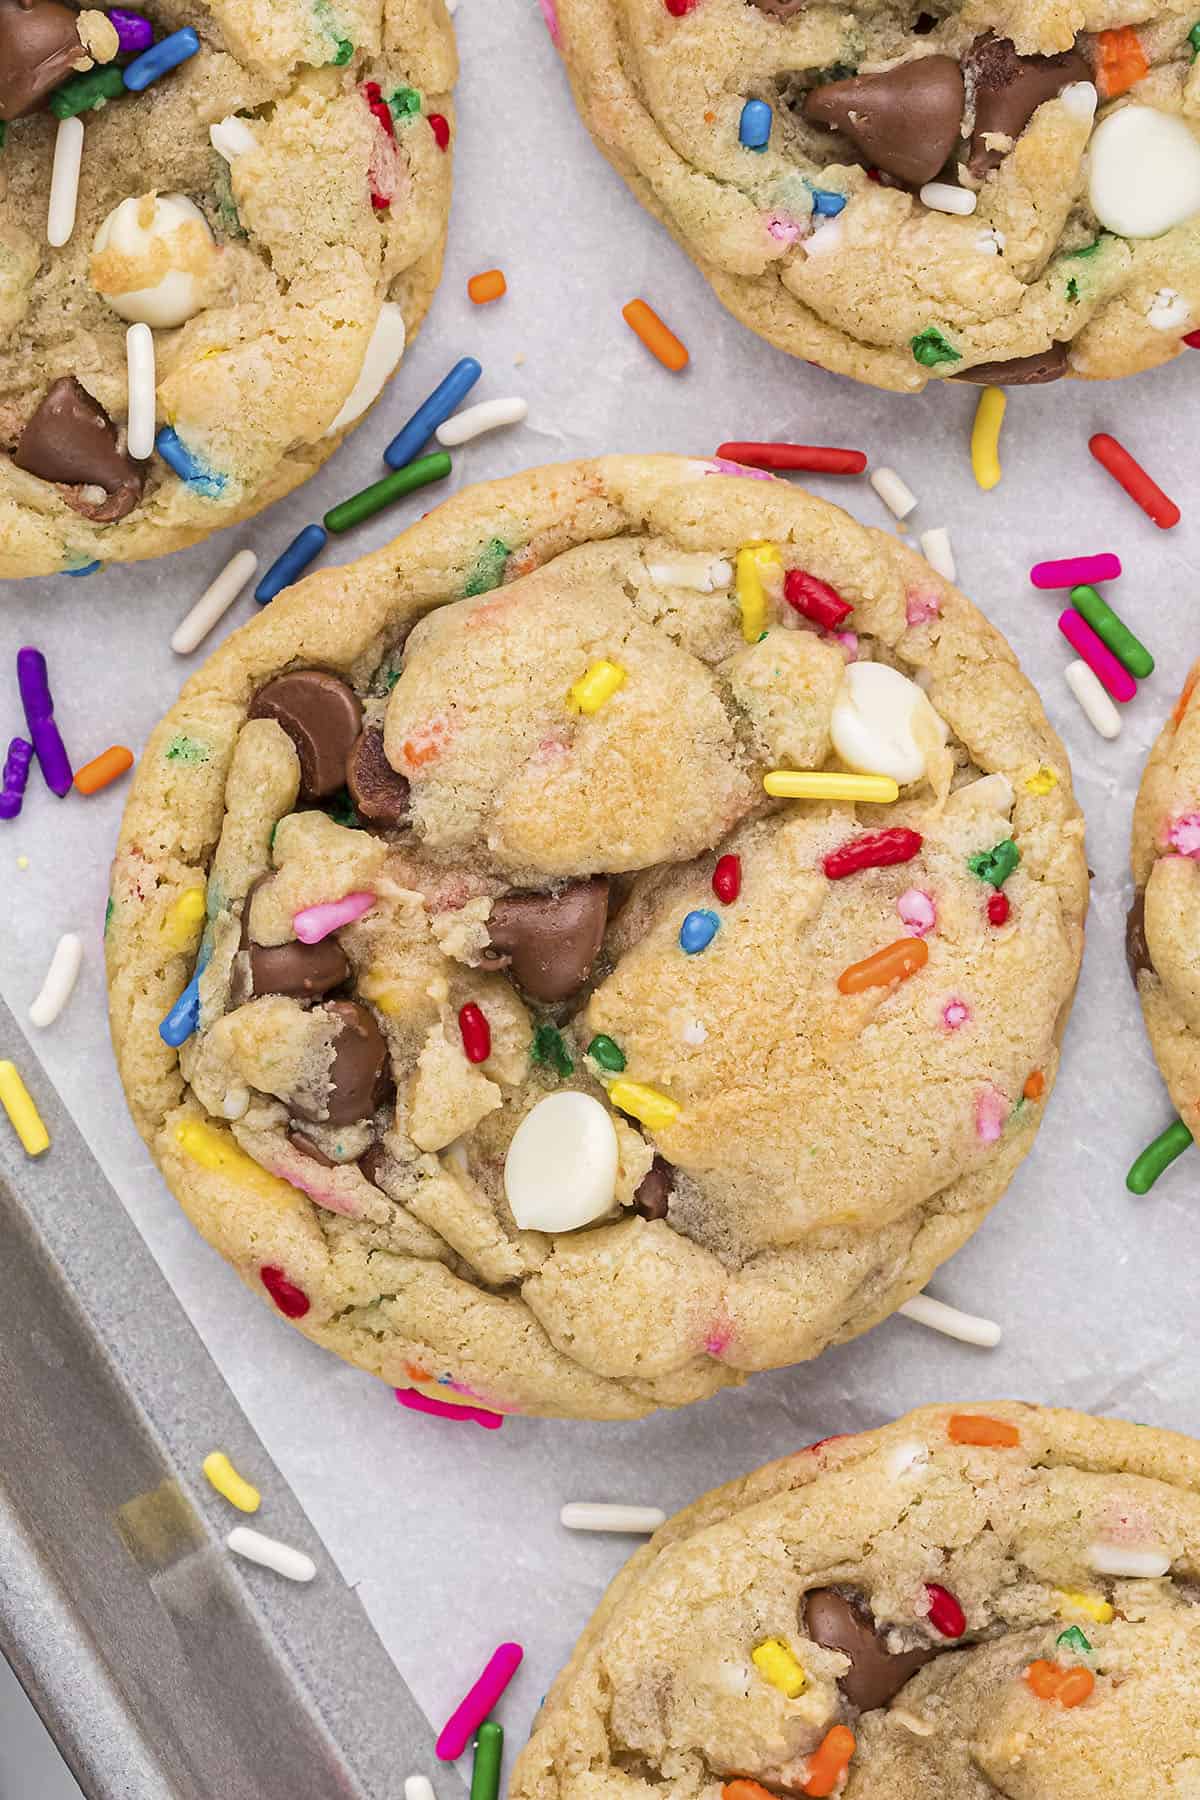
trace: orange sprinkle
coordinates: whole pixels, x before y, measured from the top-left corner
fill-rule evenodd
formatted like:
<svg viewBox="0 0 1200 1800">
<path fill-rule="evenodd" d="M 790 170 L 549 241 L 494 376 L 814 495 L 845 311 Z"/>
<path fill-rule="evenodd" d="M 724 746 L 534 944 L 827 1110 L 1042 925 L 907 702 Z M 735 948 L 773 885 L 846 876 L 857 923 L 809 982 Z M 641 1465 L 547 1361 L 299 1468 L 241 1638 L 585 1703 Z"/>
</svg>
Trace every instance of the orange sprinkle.
<svg viewBox="0 0 1200 1800">
<path fill-rule="evenodd" d="M 1043 1071 L 1038 1069 L 1031 1072 L 1024 1083 L 1023 1092 L 1024 1098 L 1031 1101 L 1036 1101 L 1044 1095 L 1046 1088 L 1046 1079 Z"/>
<path fill-rule="evenodd" d="M 737 1778 L 725 1784 L 722 1789 L 722 1800 L 776 1800 L 776 1797 L 756 1781 L 746 1778 Z"/>
<path fill-rule="evenodd" d="M 846 968 L 838 977 L 837 985 L 842 994 L 852 995 L 876 986 L 887 986 L 893 982 L 907 979 L 924 967 L 929 957 L 928 945 L 921 938 L 904 938 L 887 946 L 861 961 Z"/>
<path fill-rule="evenodd" d="M 109 748 L 76 772 L 74 776 L 74 787 L 84 795 L 90 795 L 109 785 L 123 774 L 134 764 L 134 754 L 126 747 L 117 745 Z"/>
<path fill-rule="evenodd" d="M 1185 681 L 1172 715 L 1172 725 L 1177 728 L 1181 721 L 1200 676 L 1200 663 L 1197 663 L 1192 669 Z"/>
<path fill-rule="evenodd" d="M 502 297 L 507 291 L 506 277 L 501 269 L 492 269 L 475 275 L 468 280 L 467 289 L 469 297 L 474 304 L 481 305 L 494 301 Z"/>
<path fill-rule="evenodd" d="M 1149 63 L 1136 31 L 1130 26 L 1101 31 L 1095 38 L 1097 53 L 1097 86 L 1104 99 L 1111 99 L 1127 91 L 1148 73 Z"/>
<path fill-rule="evenodd" d="M 631 300 L 622 310 L 625 321 L 656 358 L 673 372 L 680 372 L 688 363 L 689 354 L 685 346 L 669 329 L 643 299 Z"/>
<path fill-rule="evenodd" d="M 417 1382 L 431 1382 L 434 1378 L 431 1372 L 420 1364 L 410 1363 L 404 1363 L 404 1369 L 410 1380 Z"/>
<path fill-rule="evenodd" d="M 1027 1684 L 1039 1698 L 1056 1703 L 1068 1709 L 1081 1705 L 1089 1698 L 1095 1688 L 1095 1679 L 1090 1670 L 1078 1664 L 1065 1669 L 1054 1663 L 1039 1658 L 1026 1669 L 1024 1677 Z"/>
<path fill-rule="evenodd" d="M 847 1726 L 837 1725 L 828 1732 L 815 1753 L 808 1759 L 806 1780 L 801 1791 L 820 1800 L 833 1793 L 854 1754 L 856 1742 L 853 1732 Z"/>
<path fill-rule="evenodd" d="M 1020 1441 L 1019 1429 L 1009 1423 L 986 1416 L 971 1414 L 955 1414 L 950 1417 L 947 1428 L 950 1441 L 958 1444 L 982 1447 L 1016 1447 Z"/>
</svg>

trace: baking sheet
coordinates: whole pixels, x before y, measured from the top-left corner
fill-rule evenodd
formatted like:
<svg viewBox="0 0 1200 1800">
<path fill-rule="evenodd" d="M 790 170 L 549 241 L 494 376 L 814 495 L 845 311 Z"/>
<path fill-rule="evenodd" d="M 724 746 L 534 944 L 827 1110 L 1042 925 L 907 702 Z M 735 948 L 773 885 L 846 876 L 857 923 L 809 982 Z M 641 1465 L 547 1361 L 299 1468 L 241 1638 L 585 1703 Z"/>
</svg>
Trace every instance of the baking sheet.
<svg viewBox="0 0 1200 1800">
<path fill-rule="evenodd" d="M 22 1021 L 61 931 L 84 932 L 88 959 L 71 1008 L 53 1028 L 1 1052 L 41 1059 L 229 1382 L 431 1720 L 439 1725 L 496 1642 L 516 1637 L 528 1654 L 500 1713 L 516 1746 L 553 1674 L 630 1543 L 562 1532 L 557 1509 L 567 1499 L 628 1499 L 675 1508 L 710 1486 L 823 1435 L 866 1427 L 921 1401 L 1011 1396 L 1067 1403 L 1200 1433 L 1189 1270 L 1200 1179 L 1200 1153 L 1190 1153 L 1142 1200 L 1124 1191 L 1128 1162 L 1171 1118 L 1121 955 L 1130 808 L 1145 754 L 1200 643 L 1196 508 L 1188 506 L 1200 442 L 1199 355 L 1121 386 L 1072 384 L 1012 391 L 1003 440 L 1004 481 L 988 496 L 974 488 L 966 446 L 977 390 L 940 386 L 915 399 L 875 393 L 783 357 L 734 324 L 669 237 L 646 217 L 586 139 L 534 0 L 461 0 L 457 191 L 444 287 L 388 398 L 312 484 L 258 519 L 160 563 L 6 586 L 0 606 L 0 732 L 19 726 L 14 650 L 30 640 L 47 651 L 63 731 L 77 764 L 115 741 L 138 748 L 190 668 L 167 647 L 175 623 L 236 547 L 254 546 L 265 566 L 302 525 L 379 474 L 381 447 L 456 358 L 474 353 L 486 370 L 475 397 L 524 393 L 530 422 L 456 452 L 453 486 L 555 459 L 609 450 L 711 452 L 723 438 L 784 438 L 855 445 L 902 472 L 921 500 L 914 527 L 949 526 L 962 585 L 1008 635 L 1071 751 L 1095 875 L 1087 954 L 1060 1080 L 1035 1150 L 988 1224 L 932 1285 L 937 1296 L 1003 1321 L 1006 1337 L 995 1352 L 968 1349 L 898 1318 L 813 1365 L 776 1373 L 687 1411 L 620 1426 L 510 1420 L 496 1433 L 404 1413 L 385 1387 L 327 1357 L 281 1325 L 191 1232 L 134 1133 L 109 1059 L 99 935 L 123 788 L 59 803 L 34 779 L 22 819 L 0 830 L 0 991 Z M 1028 586 L 1034 559 L 1105 548 L 1123 557 L 1118 609 L 1159 659 L 1112 745 L 1084 722 L 1061 677 L 1070 655 L 1054 624 L 1061 602 Z M 1117 433 L 1187 509 L 1176 531 L 1159 533 L 1087 455 L 1087 437 L 1098 428 Z M 622 303 L 641 293 L 691 346 L 691 369 L 674 378 L 650 359 L 619 318 Z M 348 560 L 384 541 L 418 513 L 424 494 L 335 544 L 328 560 Z M 811 482 L 869 523 L 892 524 L 864 479 Z M 497 264 L 508 271 L 509 297 L 481 310 L 466 301 L 466 277 Z M 222 630 L 253 610 L 245 599 Z"/>
</svg>

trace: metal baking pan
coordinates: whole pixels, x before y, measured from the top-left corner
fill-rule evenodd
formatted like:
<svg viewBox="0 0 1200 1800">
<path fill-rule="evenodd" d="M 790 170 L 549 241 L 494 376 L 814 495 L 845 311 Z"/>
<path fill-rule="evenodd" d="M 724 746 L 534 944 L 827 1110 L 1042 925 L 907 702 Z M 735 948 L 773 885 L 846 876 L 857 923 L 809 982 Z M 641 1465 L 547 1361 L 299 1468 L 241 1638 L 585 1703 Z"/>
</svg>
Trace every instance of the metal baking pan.
<svg viewBox="0 0 1200 1800">
<path fill-rule="evenodd" d="M 390 1800 L 402 1794 L 404 1774 L 433 1767 L 433 1734 L 366 1617 L 261 1444 L 51 1086 L 27 1053 L 21 1067 L 53 1139 L 49 1153 L 30 1163 L 9 1131 L 0 1129 L 0 1645 L 88 1800 Z M 208 1487 L 199 1465 L 209 1449 L 222 1448 L 265 1494 L 261 1528 L 309 1551 L 319 1566 L 316 1581 L 301 1587 L 231 1557 L 221 1540 L 239 1517 Z M 24 1042 L 0 1001 L 0 1047 Z M 442 1800 L 464 1793 L 452 1769 L 438 1776 Z"/>
</svg>

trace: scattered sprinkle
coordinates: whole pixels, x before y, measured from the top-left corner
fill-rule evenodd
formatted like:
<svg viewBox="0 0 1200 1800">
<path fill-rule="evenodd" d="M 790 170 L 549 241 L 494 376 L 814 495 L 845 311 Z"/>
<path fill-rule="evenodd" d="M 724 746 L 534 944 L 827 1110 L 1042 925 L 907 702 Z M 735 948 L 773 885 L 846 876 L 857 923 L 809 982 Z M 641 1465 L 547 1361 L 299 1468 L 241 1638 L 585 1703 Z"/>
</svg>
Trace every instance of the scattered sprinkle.
<svg viewBox="0 0 1200 1800">
<path fill-rule="evenodd" d="M 470 1790 L 470 1800 L 498 1800 L 503 1749 L 503 1729 L 497 1722 L 489 1719 L 480 1726 L 475 1743 Z"/>
<path fill-rule="evenodd" d="M 801 1791 L 815 1800 L 825 1800 L 842 1786 L 845 1774 L 856 1748 L 856 1738 L 849 1728 L 840 1724 L 832 1727 L 826 1734 L 817 1750 L 808 1758 Z"/>
<path fill-rule="evenodd" d="M 573 1502 L 562 1505 L 559 1522 L 568 1529 L 593 1532 L 609 1532 L 641 1535 L 653 1533 L 666 1522 L 666 1513 L 657 1507 L 630 1504 Z"/>
<path fill-rule="evenodd" d="M 237 1526 L 230 1531 L 225 1540 L 228 1548 L 235 1554 L 297 1582 L 307 1583 L 316 1576 L 316 1564 L 306 1553 L 246 1526 Z"/>
<path fill-rule="evenodd" d="M 303 528 L 267 570 L 255 589 L 255 599 L 261 606 L 274 599 L 280 591 L 292 584 L 317 556 L 327 543 L 329 536 L 323 527 L 314 523 Z"/>
<path fill-rule="evenodd" d="M 393 473 L 372 484 L 331 509 L 324 516 L 324 529 L 337 536 L 366 521 L 399 499 L 429 484 L 446 478 L 451 472 L 451 459 L 445 451 L 437 451 L 395 468 Z"/>
<path fill-rule="evenodd" d="M 1105 647 L 1117 657 L 1131 676 L 1144 679 L 1154 671 L 1154 658 L 1095 589 L 1089 583 L 1072 587 L 1070 595 L 1075 612 L 1081 616 Z"/>
<path fill-rule="evenodd" d="M 27 1155 L 35 1157 L 43 1153 L 50 1145 L 49 1133 L 14 1063 L 4 1058 L 0 1063 L 0 1102 Z"/>
<path fill-rule="evenodd" d="M 948 1030 L 954 1031 L 960 1028 L 971 1019 L 971 1010 L 961 999 L 952 999 L 944 1006 L 942 1016 L 943 1022 Z"/>
<path fill-rule="evenodd" d="M 233 1506 L 245 1513 L 252 1514 L 259 1510 L 261 1503 L 260 1491 L 240 1475 L 226 1454 L 220 1451 L 212 1451 L 203 1459 L 202 1471 L 212 1487 Z"/>
<path fill-rule="evenodd" d="M 948 530 L 938 526 L 920 534 L 920 543 L 922 554 L 938 574 L 951 583 L 956 580 L 956 567 Z"/>
<path fill-rule="evenodd" d="M 988 1319 L 970 1314 L 936 1300 L 925 1294 L 919 1294 L 902 1304 L 898 1310 L 904 1316 L 914 1322 L 966 1343 L 986 1348 L 995 1347 L 1000 1341 L 1002 1333 L 1000 1325 Z"/>
<path fill-rule="evenodd" d="M 412 463 L 436 429 L 456 411 L 467 394 L 482 376 L 482 366 L 475 358 L 466 357 L 459 360 L 438 385 L 417 408 L 406 423 L 385 449 L 384 460 L 392 470 L 399 471 Z"/>
<path fill-rule="evenodd" d="M 1008 399 L 1002 388 L 990 385 L 984 387 L 979 397 L 972 429 L 970 451 L 972 468 L 977 485 L 984 491 L 989 491 L 999 483 L 1002 474 L 999 456 L 999 437 Z"/>
<path fill-rule="evenodd" d="M 1058 627 L 1063 635 L 1113 698 L 1125 704 L 1137 694 L 1137 685 L 1130 673 L 1112 653 L 1078 611 L 1072 608 L 1064 610 L 1059 616 Z"/>
<path fill-rule="evenodd" d="M 1111 553 L 1099 553 L 1037 563 L 1030 569 L 1030 581 L 1038 589 L 1072 588 L 1078 585 L 1117 579 L 1121 575 L 1122 567 L 1119 557 Z"/>
<path fill-rule="evenodd" d="M 523 422 L 528 414 L 528 404 L 523 398 L 515 396 L 488 400 L 456 413 L 437 427 L 435 436 L 444 447 L 456 447 L 494 429 Z"/>
<path fill-rule="evenodd" d="M 258 558 L 252 550 L 244 549 L 234 555 L 181 621 L 170 640 L 171 650 L 178 655 L 191 654 L 229 609 L 255 574 L 258 566 Z M 326 540 L 323 530 L 320 536 L 322 546 Z M 310 531 L 320 531 L 320 527 L 308 527 Z"/>
<path fill-rule="evenodd" d="M 869 478 L 870 483 L 880 498 L 897 519 L 905 519 L 919 503 L 916 496 L 895 470 L 884 466 L 873 471 Z"/>
<path fill-rule="evenodd" d="M 18 816 L 22 809 L 29 771 L 34 755 L 33 743 L 18 736 L 10 740 L 3 768 L 2 783 L 0 787 L 0 819 L 10 820 Z"/>
<path fill-rule="evenodd" d="M 1096 459 L 1161 530 L 1173 528 L 1181 518 L 1180 509 L 1158 486 L 1128 451 L 1109 433 L 1096 433 L 1089 440 L 1089 449 Z"/>
<path fill-rule="evenodd" d="M 923 204 L 932 210 L 962 216 L 970 216 L 977 210 L 978 196 L 975 191 L 949 183 L 934 180 L 924 184 L 919 191 L 919 196 Z"/>
<path fill-rule="evenodd" d="M 1122 728 L 1120 716 L 1097 677 L 1083 660 L 1072 660 L 1063 672 L 1066 681 L 1089 722 L 1102 737 L 1111 740 L 1118 736 Z"/>
<path fill-rule="evenodd" d="M 31 740 L 45 780 L 52 792 L 61 798 L 70 790 L 73 777 L 72 767 L 54 717 L 54 705 L 48 682 L 48 670 L 45 656 L 33 647 L 25 646 L 18 650 L 17 659 L 18 684 Z"/>
<path fill-rule="evenodd" d="M 1182 1120 L 1177 1118 L 1138 1155 L 1128 1172 L 1125 1185 L 1130 1192 L 1141 1195 L 1147 1193 L 1170 1164 L 1193 1144 L 1192 1134 Z"/>
<path fill-rule="evenodd" d="M 40 1029 L 48 1027 L 58 1018 L 71 996 L 82 965 L 83 947 L 81 938 L 75 933 L 66 933 L 59 940 L 41 988 L 29 1010 L 29 1019 L 34 1026 Z"/>
<path fill-rule="evenodd" d="M 828 631 L 837 632 L 853 611 L 853 606 L 831 585 L 801 569 L 787 569 L 784 579 L 784 598 L 793 609 Z"/>
<path fill-rule="evenodd" d="M 126 746 L 111 746 L 77 771 L 73 778 L 73 785 L 82 795 L 90 795 L 99 791 L 116 780 L 133 766 L 134 755 Z"/>
<path fill-rule="evenodd" d="M 967 860 L 969 871 L 998 890 L 1019 865 L 1021 859 L 1019 849 L 1011 837 L 1002 840 L 990 849 L 974 853 Z"/>
<path fill-rule="evenodd" d="M 717 459 L 769 471 L 797 470 L 830 474 L 859 474 L 867 468 L 867 456 L 861 452 L 842 448 L 750 441 L 737 441 L 720 444 L 715 453 Z"/>
<path fill-rule="evenodd" d="M 514 1641 L 501 1644 L 490 1657 L 482 1672 L 444 1725 L 436 1741 L 436 1756 L 443 1761 L 453 1761 L 463 1754 L 472 1734 L 476 1732 L 500 1699 L 523 1659 L 523 1647 Z"/>
<path fill-rule="evenodd" d="M 681 372 L 688 363 L 689 354 L 683 343 L 672 333 L 659 316 L 644 300 L 637 298 L 623 306 L 622 315 L 631 329 L 649 351 L 666 367 L 673 372 Z"/>
</svg>

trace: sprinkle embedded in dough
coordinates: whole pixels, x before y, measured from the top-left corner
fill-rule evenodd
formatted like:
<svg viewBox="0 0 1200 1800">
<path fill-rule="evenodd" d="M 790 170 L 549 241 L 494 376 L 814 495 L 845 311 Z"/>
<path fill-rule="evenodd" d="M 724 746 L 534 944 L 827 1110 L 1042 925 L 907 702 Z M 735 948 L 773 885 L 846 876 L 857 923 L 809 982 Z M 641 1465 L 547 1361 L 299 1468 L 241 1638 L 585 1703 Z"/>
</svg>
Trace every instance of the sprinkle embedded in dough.
<svg viewBox="0 0 1200 1800">
<path fill-rule="evenodd" d="M 1158 1546 L 1136 1549 L 1098 1540 L 1088 1548 L 1088 1561 L 1092 1569 L 1099 1573 L 1131 1579 L 1151 1579 L 1165 1576 L 1171 1568 L 1172 1557 L 1165 1548 Z"/>
<path fill-rule="evenodd" d="M 561 1232 L 578 1229 L 605 1215 L 613 1207 L 618 1164 L 618 1143 L 611 1116 L 600 1102 L 587 1094 L 571 1091 L 549 1095 L 536 1104 L 518 1126 L 509 1146 L 504 1169 L 505 1192 L 516 1224 L 521 1229 Z"/>
<path fill-rule="evenodd" d="M 1165 287 L 1158 289 L 1146 314 L 1147 323 L 1154 329 L 1163 332 L 1178 330 L 1190 321 L 1191 313 L 1189 302 L 1174 289 Z"/>
<path fill-rule="evenodd" d="M 919 196 L 923 204 L 932 210 L 960 216 L 969 216 L 975 212 L 978 204 L 978 194 L 972 190 L 941 181 L 930 181 L 921 187 Z"/>
<path fill-rule="evenodd" d="M 698 553 L 649 563 L 647 567 L 651 579 L 662 586 L 676 586 L 707 593 L 727 589 L 733 581 L 733 567 L 727 560 Z"/>
</svg>

